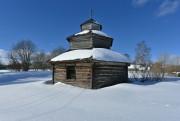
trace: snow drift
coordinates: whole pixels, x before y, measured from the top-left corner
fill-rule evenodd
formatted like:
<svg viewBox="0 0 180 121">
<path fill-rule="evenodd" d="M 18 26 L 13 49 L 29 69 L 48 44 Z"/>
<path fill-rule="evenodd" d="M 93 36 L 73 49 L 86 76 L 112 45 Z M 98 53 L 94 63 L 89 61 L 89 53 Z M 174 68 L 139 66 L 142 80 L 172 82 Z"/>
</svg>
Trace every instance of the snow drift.
<svg viewBox="0 0 180 121">
<path fill-rule="evenodd" d="M 130 83 L 132 84 L 119 84 L 114 86 L 101 89 L 97 90 L 92 90 L 75 87 L 67 85 L 60 83 L 53 85 L 49 84 L 45 84 L 45 82 L 51 80 L 51 72 L 32 72 L 20 73 L 6 73 L 0 74 L 0 92 L 1 90 L 0 99 L 0 120 L 3 121 L 179 121 L 180 117 L 179 113 L 180 111 L 180 78 L 169 78 L 164 82 L 158 83 L 151 85 L 137 84 Z"/>
</svg>

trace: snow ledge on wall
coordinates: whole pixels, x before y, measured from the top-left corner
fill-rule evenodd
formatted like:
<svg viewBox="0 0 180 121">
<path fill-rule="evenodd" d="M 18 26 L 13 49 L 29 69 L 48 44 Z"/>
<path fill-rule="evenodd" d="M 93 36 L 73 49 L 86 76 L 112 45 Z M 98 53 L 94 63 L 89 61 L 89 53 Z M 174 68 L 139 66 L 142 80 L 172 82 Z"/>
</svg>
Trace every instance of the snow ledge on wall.
<svg viewBox="0 0 180 121">
<path fill-rule="evenodd" d="M 122 54 L 108 49 L 102 48 L 92 48 L 94 49 L 75 50 L 66 52 L 50 60 L 53 62 L 60 61 L 76 60 L 79 59 L 79 60 L 91 58 L 92 56 L 92 59 L 97 60 L 105 61 L 120 62 L 131 63 L 130 58 Z"/>
</svg>

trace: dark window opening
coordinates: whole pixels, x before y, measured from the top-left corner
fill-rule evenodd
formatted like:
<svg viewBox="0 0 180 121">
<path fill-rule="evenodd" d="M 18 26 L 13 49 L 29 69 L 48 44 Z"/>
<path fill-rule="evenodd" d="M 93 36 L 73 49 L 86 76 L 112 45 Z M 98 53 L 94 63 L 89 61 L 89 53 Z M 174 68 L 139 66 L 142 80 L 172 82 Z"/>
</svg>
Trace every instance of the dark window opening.
<svg viewBox="0 0 180 121">
<path fill-rule="evenodd" d="M 67 75 L 67 79 L 75 79 L 76 78 L 75 73 L 75 66 L 67 66 L 66 71 Z"/>
</svg>

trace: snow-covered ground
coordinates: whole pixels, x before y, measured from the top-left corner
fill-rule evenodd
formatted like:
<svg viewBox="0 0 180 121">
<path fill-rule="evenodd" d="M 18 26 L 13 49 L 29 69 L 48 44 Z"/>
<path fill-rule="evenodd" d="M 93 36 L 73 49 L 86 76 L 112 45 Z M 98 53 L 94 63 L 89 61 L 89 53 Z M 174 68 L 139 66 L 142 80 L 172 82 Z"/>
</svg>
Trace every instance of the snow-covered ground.
<svg viewBox="0 0 180 121">
<path fill-rule="evenodd" d="M 19 73 L 13 72 L 8 72 L 0 73 L 0 121 L 180 121 L 180 78 L 171 78 L 167 79 L 167 81 L 154 84 L 121 84 L 97 90 L 92 90 L 69 86 L 64 84 L 60 83 L 53 85 L 49 84 L 45 84 L 45 82 L 51 80 L 51 72 L 47 71 L 48 72 L 23 72 Z"/>
</svg>

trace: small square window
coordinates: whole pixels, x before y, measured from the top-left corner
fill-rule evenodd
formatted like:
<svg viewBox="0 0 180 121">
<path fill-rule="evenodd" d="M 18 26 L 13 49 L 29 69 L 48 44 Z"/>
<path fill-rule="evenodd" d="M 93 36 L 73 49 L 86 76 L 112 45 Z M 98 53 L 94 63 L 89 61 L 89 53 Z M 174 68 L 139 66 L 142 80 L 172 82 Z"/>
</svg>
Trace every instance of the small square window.
<svg viewBox="0 0 180 121">
<path fill-rule="evenodd" d="M 67 65 L 66 70 L 67 79 L 75 79 L 76 78 L 75 73 L 75 66 L 68 66 Z"/>
</svg>

